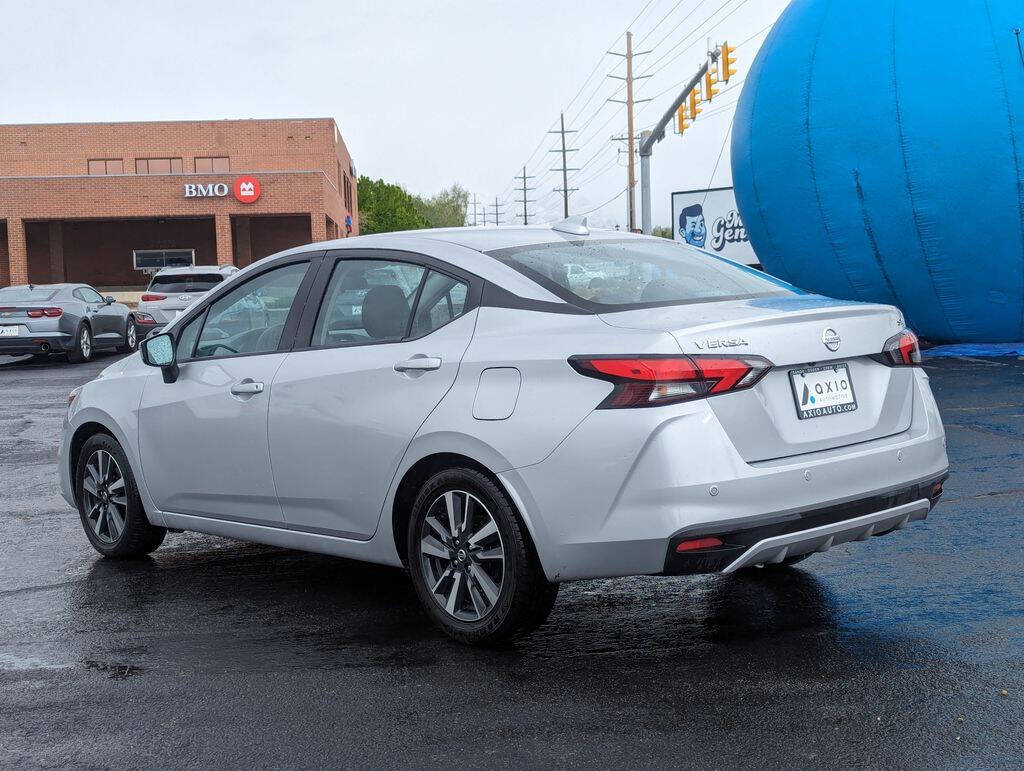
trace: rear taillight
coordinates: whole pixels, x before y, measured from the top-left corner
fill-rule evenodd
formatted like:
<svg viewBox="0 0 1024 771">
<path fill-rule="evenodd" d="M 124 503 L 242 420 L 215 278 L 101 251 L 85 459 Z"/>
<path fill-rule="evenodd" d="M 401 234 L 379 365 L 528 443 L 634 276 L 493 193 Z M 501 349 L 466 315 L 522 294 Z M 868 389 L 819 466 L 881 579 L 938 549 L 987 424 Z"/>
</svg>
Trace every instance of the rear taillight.
<svg viewBox="0 0 1024 771">
<path fill-rule="evenodd" d="M 917 335 L 908 329 L 904 331 L 888 339 L 883 347 L 882 356 L 882 362 L 892 366 L 916 366 L 922 362 Z"/>
<path fill-rule="evenodd" d="M 142 312 L 136 311 L 134 315 L 136 323 L 141 324 L 147 325 L 156 323 L 155 318 L 149 314 L 147 314 Z"/>
<path fill-rule="evenodd" d="M 143 302 L 150 302 L 161 301 L 167 299 L 166 295 L 151 293 L 146 293 L 142 295 L 141 300 Z"/>
<path fill-rule="evenodd" d="M 752 387 L 772 368 L 771 362 L 759 357 L 677 356 L 572 356 L 568 362 L 581 374 L 613 383 L 614 389 L 597 408 L 607 409 L 662 406 L 741 390 Z"/>
<path fill-rule="evenodd" d="M 48 307 L 46 308 L 42 308 L 30 309 L 26 311 L 27 316 L 31 318 L 39 318 L 46 317 L 55 318 L 59 317 L 63 314 L 63 310 L 58 307 Z"/>
</svg>

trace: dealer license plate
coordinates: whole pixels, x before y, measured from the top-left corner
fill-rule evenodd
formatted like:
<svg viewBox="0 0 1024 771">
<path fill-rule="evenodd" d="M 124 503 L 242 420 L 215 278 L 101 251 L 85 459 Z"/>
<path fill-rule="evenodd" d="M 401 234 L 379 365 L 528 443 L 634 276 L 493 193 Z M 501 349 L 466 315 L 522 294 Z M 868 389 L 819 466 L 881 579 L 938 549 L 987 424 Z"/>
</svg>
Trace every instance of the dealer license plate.
<svg viewBox="0 0 1024 771">
<path fill-rule="evenodd" d="M 0 337 L 16 337 L 20 335 L 20 330 L 19 326 L 0 326 Z"/>
<path fill-rule="evenodd" d="M 799 419 L 804 420 L 855 411 L 858 406 L 848 364 L 836 364 L 789 371 Z"/>
</svg>

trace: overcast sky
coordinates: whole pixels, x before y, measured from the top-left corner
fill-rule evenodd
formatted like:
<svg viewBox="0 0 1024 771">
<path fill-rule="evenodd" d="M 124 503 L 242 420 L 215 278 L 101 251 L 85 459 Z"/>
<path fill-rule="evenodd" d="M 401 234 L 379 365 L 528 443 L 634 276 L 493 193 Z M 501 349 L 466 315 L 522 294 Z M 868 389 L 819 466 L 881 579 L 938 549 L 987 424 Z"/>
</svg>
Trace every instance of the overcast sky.
<svg viewBox="0 0 1024 771">
<path fill-rule="evenodd" d="M 622 85 L 605 74 L 625 74 L 621 59 L 601 55 L 610 48 L 625 50 L 622 34 L 631 21 L 637 49 L 653 52 L 636 60 L 636 72 L 654 75 L 638 83 L 636 98 L 657 97 L 638 107 L 637 129 L 653 124 L 703 60 L 709 39 L 738 44 L 740 80 L 786 0 L 518 0 L 498 3 L 487 0 L 338 0 L 151 2 L 147 0 L 31 3 L 0 0 L 0 121 L 15 123 L 38 122 L 335 116 L 360 173 L 398 182 L 414 193 L 429 194 L 456 181 L 492 204 L 500 197 L 507 221 L 522 208 L 513 202 L 513 178 L 526 162 L 538 202 L 530 207 L 544 220 L 562 216 L 553 154 L 546 152 L 558 138 L 545 136 L 565 107 L 568 127 L 582 130 L 569 141 L 576 146 L 573 214 L 599 206 L 626 188 L 625 158 L 608 138 L 625 130 L 625 107 L 604 101 Z M 669 225 L 671 191 L 730 184 L 728 148 L 722 153 L 732 119 L 732 108 L 742 85 L 720 95 L 683 139 L 671 133 L 657 146 L 652 163 L 654 224 Z M 625 195 L 592 214 L 603 225 L 625 224 Z"/>
</svg>

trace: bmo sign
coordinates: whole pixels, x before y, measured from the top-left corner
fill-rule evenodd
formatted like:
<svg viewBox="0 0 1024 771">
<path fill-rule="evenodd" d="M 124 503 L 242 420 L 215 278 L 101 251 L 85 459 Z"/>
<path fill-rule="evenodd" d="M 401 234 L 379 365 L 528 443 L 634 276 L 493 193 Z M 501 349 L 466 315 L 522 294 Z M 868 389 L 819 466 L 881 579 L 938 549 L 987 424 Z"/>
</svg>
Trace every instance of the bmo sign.
<svg viewBox="0 0 1024 771">
<path fill-rule="evenodd" d="M 227 197 L 229 190 L 228 184 L 222 182 L 205 184 L 201 183 L 184 183 L 184 197 L 189 198 L 210 198 Z M 261 194 L 261 187 L 258 180 L 250 176 L 243 176 L 236 179 L 231 189 L 234 196 L 239 202 L 246 204 L 253 203 L 258 200 Z"/>
</svg>

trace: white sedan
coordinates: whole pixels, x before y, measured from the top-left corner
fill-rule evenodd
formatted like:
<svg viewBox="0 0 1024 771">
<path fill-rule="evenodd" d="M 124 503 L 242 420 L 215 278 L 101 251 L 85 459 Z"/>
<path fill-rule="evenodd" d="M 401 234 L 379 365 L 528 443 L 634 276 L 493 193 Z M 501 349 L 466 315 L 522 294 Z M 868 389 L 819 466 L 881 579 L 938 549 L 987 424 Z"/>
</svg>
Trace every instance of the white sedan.
<svg viewBox="0 0 1024 771">
<path fill-rule="evenodd" d="M 662 239 L 588 230 L 584 221 L 570 220 L 551 227 L 439 230 L 369 236 L 299 247 L 256 263 L 220 284 L 130 356 L 72 394 L 58 463 L 63 495 L 78 510 L 88 539 L 101 554 L 121 559 L 153 551 L 169 530 L 188 530 L 406 567 L 426 611 L 445 632 L 466 643 L 504 639 L 535 630 L 551 612 L 560 581 L 641 574 L 675 575 L 783 567 L 844 542 L 887 534 L 929 515 L 947 473 L 944 431 L 913 334 L 894 307 L 837 301 L 805 292 L 741 265 Z M 255 302 L 268 313 L 245 313 Z"/>
</svg>

